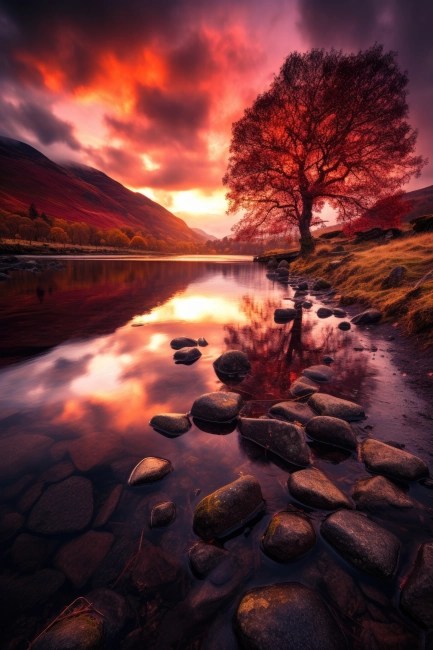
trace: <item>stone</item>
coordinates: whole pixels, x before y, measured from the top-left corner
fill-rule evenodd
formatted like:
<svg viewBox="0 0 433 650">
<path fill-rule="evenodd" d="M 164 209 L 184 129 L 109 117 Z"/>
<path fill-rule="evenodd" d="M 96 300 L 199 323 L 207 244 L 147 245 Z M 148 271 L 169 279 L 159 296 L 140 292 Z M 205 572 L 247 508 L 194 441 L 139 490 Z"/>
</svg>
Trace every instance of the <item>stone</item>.
<svg viewBox="0 0 433 650">
<path fill-rule="evenodd" d="M 246 354 L 239 350 L 231 350 L 224 353 L 214 361 L 213 366 L 216 372 L 231 377 L 244 377 L 251 372 L 251 365 Z"/>
<path fill-rule="evenodd" d="M 135 590 L 141 597 L 145 596 L 154 591 L 158 591 L 163 587 L 175 581 L 180 569 L 180 563 L 179 559 L 168 554 L 157 548 L 150 543 L 146 543 L 136 557 L 131 566 L 131 571 L 130 580 Z"/>
<path fill-rule="evenodd" d="M 351 319 L 351 322 L 356 325 L 365 325 L 372 324 L 376 323 L 380 321 L 382 317 L 382 313 L 375 309 L 368 309 L 362 312 Z"/>
<path fill-rule="evenodd" d="M 281 402 L 272 406 L 269 411 L 269 414 L 274 418 L 291 422 L 297 422 L 304 425 L 316 415 L 307 404 L 291 401 L 287 402 Z"/>
<path fill-rule="evenodd" d="M 52 445 L 49 452 L 50 457 L 53 462 L 56 463 L 64 459 L 67 455 L 67 447 L 70 440 L 63 440 Z"/>
<path fill-rule="evenodd" d="M 104 587 L 117 585 L 120 579 L 124 574 L 124 569 L 133 559 L 137 553 L 137 544 L 135 539 L 131 539 L 127 536 L 118 537 L 105 557 L 96 569 L 92 579 L 92 588 Z"/>
<path fill-rule="evenodd" d="M 110 468 L 114 478 L 118 481 L 123 483 L 127 482 L 131 474 L 131 469 L 135 467 L 141 460 L 141 458 L 137 456 L 127 456 L 110 464 Z"/>
<path fill-rule="evenodd" d="M 151 528 L 158 528 L 167 526 L 175 520 L 176 516 L 176 506 L 172 501 L 167 501 L 154 506 L 151 512 L 150 523 Z"/>
<path fill-rule="evenodd" d="M 10 484 L 6 485 L 0 487 L 0 501 L 8 501 L 18 496 L 35 478 L 35 474 L 26 474 L 20 478 L 16 481 Z"/>
<path fill-rule="evenodd" d="M 323 383 L 329 381 L 333 378 L 333 372 L 328 366 L 324 365 L 316 365 L 305 369 L 302 371 L 302 375 L 314 381 Z"/>
<path fill-rule="evenodd" d="M 418 551 L 414 566 L 408 577 L 404 583 L 402 589 L 400 602 L 403 609 L 424 628 L 433 628 L 433 542 L 429 541 L 421 545 Z"/>
<path fill-rule="evenodd" d="M 316 535 L 313 527 L 308 518 L 300 514 L 292 512 L 282 511 L 273 516 L 261 541 L 261 546 L 264 553 L 272 559 L 281 563 L 287 563 L 292 561 L 305 554 L 313 548 L 316 542 Z"/>
<path fill-rule="evenodd" d="M 171 462 L 165 459 L 154 457 L 146 457 L 136 465 L 136 466 L 132 471 L 127 483 L 133 487 L 154 483 L 161 480 L 170 473 L 173 469 Z"/>
<path fill-rule="evenodd" d="M 43 482 L 38 482 L 31 486 L 27 491 L 23 493 L 18 501 L 17 505 L 17 509 L 22 513 L 24 513 L 31 509 L 43 492 L 44 484 Z"/>
<path fill-rule="evenodd" d="M 186 433 L 191 427 L 191 423 L 185 414 L 168 413 L 166 414 L 160 414 L 153 416 L 149 423 L 151 427 L 170 436 L 177 436 Z"/>
<path fill-rule="evenodd" d="M 329 262 L 327 269 L 331 271 L 336 269 L 340 267 L 342 264 L 344 260 L 342 259 L 337 259 Z"/>
<path fill-rule="evenodd" d="M 202 347 L 205 347 L 209 345 L 209 344 L 204 337 L 199 337 L 198 340 L 198 345 Z"/>
<path fill-rule="evenodd" d="M 308 288 L 308 283 L 305 281 L 303 281 L 299 283 L 297 287 L 297 290 L 302 291 L 307 291 L 309 287 Z"/>
<path fill-rule="evenodd" d="M 39 476 L 39 481 L 47 483 L 56 483 L 63 480 L 67 478 L 74 473 L 75 469 L 74 464 L 70 461 L 66 460 L 58 463 L 48 469 Z"/>
<path fill-rule="evenodd" d="M 82 588 L 91 577 L 110 549 L 115 539 L 114 535 L 108 532 L 96 532 L 91 530 L 78 537 L 68 542 L 63 546 L 59 550 L 53 561 L 53 565 L 60 570 L 71 582 L 75 588 Z"/>
<path fill-rule="evenodd" d="M 194 515 L 193 526 L 194 532 L 203 539 L 207 540 L 217 537 L 222 537 L 239 528 L 247 521 L 260 511 L 264 504 L 260 484 L 252 475 L 245 475 L 233 482 L 217 490 L 203 499 L 197 504 Z"/>
<path fill-rule="evenodd" d="M 288 268 L 281 267 L 279 266 L 276 271 L 276 274 L 281 278 L 288 278 L 289 274 Z"/>
<path fill-rule="evenodd" d="M 409 453 L 373 439 L 365 439 L 361 446 L 361 456 L 368 470 L 377 473 L 388 475 L 404 481 L 416 481 L 428 475 L 428 468 L 425 462 L 421 459 Z"/>
<path fill-rule="evenodd" d="M 302 376 L 297 379 L 293 383 L 290 388 L 290 393 L 295 397 L 303 397 L 310 396 L 320 390 L 320 387 L 313 381 L 306 377 Z"/>
<path fill-rule="evenodd" d="M 120 484 L 115 486 L 107 498 L 98 511 L 93 524 L 93 527 L 96 528 L 104 526 L 109 520 L 116 508 L 120 498 L 124 487 Z"/>
<path fill-rule="evenodd" d="M 332 364 L 334 362 L 334 358 L 329 355 L 324 355 L 322 358 L 322 363 L 328 365 Z"/>
<path fill-rule="evenodd" d="M 69 443 L 67 447 L 70 456 L 76 468 L 81 472 L 88 472 L 96 468 L 108 464 L 116 459 L 124 450 L 123 445 L 119 437 L 114 434 L 104 433 L 90 433 Z"/>
<path fill-rule="evenodd" d="M 338 318 L 344 318 L 347 316 L 347 312 L 344 310 L 340 308 L 334 308 L 333 311 L 333 315 Z"/>
<path fill-rule="evenodd" d="M 317 314 L 318 318 L 323 318 L 321 319 L 327 318 L 333 315 L 333 310 L 329 308 L 323 307 L 322 307 L 318 309 Z"/>
<path fill-rule="evenodd" d="M 101 650 L 105 647 L 104 640 L 104 624 L 102 620 L 95 616 L 85 615 L 81 615 L 70 618 L 65 618 L 51 627 L 31 645 L 32 650 Z"/>
<path fill-rule="evenodd" d="M 365 413 L 361 406 L 353 402 L 339 398 L 326 394 L 317 394 L 312 396 L 311 396 L 307 403 L 314 411 L 320 415 L 328 416 L 344 420 L 348 422 L 361 420 L 365 418 Z"/>
<path fill-rule="evenodd" d="M 47 436 L 35 435 L 19 435 L 6 438 L 0 439 L 0 482 L 5 483 L 18 478 L 22 475 L 35 468 L 47 455 L 49 449 L 55 442 Z"/>
<path fill-rule="evenodd" d="M 319 470 L 315 468 L 311 468 L 294 472 L 289 476 L 288 483 L 289 490 L 292 496 L 302 503 L 314 508 L 329 510 L 335 510 L 339 508 L 353 508 L 352 504 L 348 498 Z"/>
<path fill-rule="evenodd" d="M 4 542 L 10 539 L 15 536 L 24 525 L 24 518 L 21 513 L 16 512 L 12 512 L 4 515 L 0 520 L 0 542 Z"/>
<path fill-rule="evenodd" d="M 237 421 L 235 420 L 228 422 L 222 423 L 206 421 L 207 420 L 201 420 L 197 418 L 193 418 L 194 425 L 200 430 L 214 435 L 226 435 L 233 432 L 236 428 Z"/>
<path fill-rule="evenodd" d="M 237 426 L 244 437 L 269 450 L 276 454 L 288 462 L 296 465 L 305 466 L 310 463 L 310 451 L 305 439 L 303 429 L 291 423 L 288 423 L 273 419 L 257 419 L 241 418 Z"/>
<path fill-rule="evenodd" d="M 58 591 L 65 581 L 64 575 L 59 571 L 51 569 L 42 569 L 31 575 L 15 577 L 8 575 L 4 575 L 0 576 L 0 607 L 4 610 L 12 610 L 16 616 L 17 611 L 25 611 L 47 601 Z"/>
<path fill-rule="evenodd" d="M 121 630 L 124 626 L 129 613 L 129 607 L 127 601 L 124 596 L 112 590 L 105 588 L 100 588 L 90 591 L 85 597 L 88 602 L 101 614 L 104 622 L 104 630 L 110 638 Z"/>
<path fill-rule="evenodd" d="M 278 321 L 282 322 L 288 322 L 295 319 L 297 314 L 297 310 L 292 308 L 277 308 L 274 312 L 274 319 L 277 323 Z"/>
<path fill-rule="evenodd" d="M 238 415 L 243 403 L 240 395 L 232 392 L 228 393 L 224 392 L 211 392 L 203 395 L 196 399 L 193 404 L 191 410 L 191 415 L 196 418 L 203 420 L 217 422 L 229 422 L 235 419 Z"/>
<path fill-rule="evenodd" d="M 402 285 L 406 278 L 408 273 L 408 269 L 404 266 L 398 265 L 391 270 L 389 274 L 382 282 L 381 286 L 383 289 L 396 288 Z"/>
<path fill-rule="evenodd" d="M 278 267 L 278 263 L 276 259 L 276 258 L 273 257 L 269 259 L 267 266 L 270 268 L 274 268 Z"/>
<path fill-rule="evenodd" d="M 323 279 L 318 279 L 313 286 L 313 290 L 315 291 L 319 291 L 328 289 L 331 287 L 331 283 Z"/>
<path fill-rule="evenodd" d="M 72 476 L 64 481 L 52 485 L 46 490 L 32 509 L 27 525 L 29 530 L 35 533 L 53 535 L 66 533 L 79 532 L 88 526 L 93 514 L 93 491 L 91 481 L 84 477 L 78 476 Z"/>
<path fill-rule="evenodd" d="M 194 574 L 201 578 L 203 578 L 211 572 L 223 558 L 228 556 L 229 552 L 223 548 L 200 540 L 190 550 L 188 555 L 191 568 Z"/>
<path fill-rule="evenodd" d="M 176 364 L 190 365 L 197 361 L 202 355 L 199 349 L 195 347 L 187 347 L 177 351 L 173 356 Z"/>
<path fill-rule="evenodd" d="M 362 571 L 379 578 L 386 579 L 393 577 L 397 567 L 400 550 L 400 542 L 394 535 L 377 524 L 371 521 L 361 514 L 350 510 L 340 510 L 328 516 L 321 525 L 321 532 L 323 536 L 345 560 L 349 562 Z"/>
<path fill-rule="evenodd" d="M 278 268 L 284 268 L 288 269 L 289 268 L 289 264 L 287 260 L 281 260 L 278 265 Z"/>
<path fill-rule="evenodd" d="M 314 304 L 310 301 L 304 301 L 303 303 L 302 301 L 302 306 L 306 309 L 310 309 L 313 305 Z"/>
<path fill-rule="evenodd" d="M 412 508 L 414 504 L 404 491 L 386 478 L 382 476 L 371 477 L 358 479 L 355 484 L 352 497 L 356 504 L 357 509 L 375 512 L 391 507 L 401 509 L 405 509 Z"/>
<path fill-rule="evenodd" d="M 198 341 L 189 337 L 180 337 L 173 339 L 170 343 L 171 349 L 179 350 L 183 348 L 189 348 L 194 347 L 198 345 Z"/>
<path fill-rule="evenodd" d="M 333 445 L 347 449 L 353 450 L 357 450 L 357 443 L 356 436 L 350 425 L 344 420 L 338 418 L 327 416 L 317 416 L 308 421 L 306 428 L 306 433 L 314 440 L 327 444 Z"/>
<path fill-rule="evenodd" d="M 241 650 L 346 650 L 347 646 L 345 638 L 338 624 L 328 609 L 323 599 L 311 589 L 299 583 L 281 583 L 253 589 L 245 594 L 236 612 L 236 626 Z"/>
<path fill-rule="evenodd" d="M 21 533 L 15 540 L 10 550 L 10 554 L 13 561 L 21 572 L 34 572 L 42 566 L 55 550 L 58 544 L 57 540 L 50 538 L 32 535 L 27 533 Z"/>
<path fill-rule="evenodd" d="M 342 321 L 344 322 L 340 322 L 337 327 L 342 331 L 347 331 L 351 329 L 351 325 L 350 322 L 346 321 Z"/>
</svg>

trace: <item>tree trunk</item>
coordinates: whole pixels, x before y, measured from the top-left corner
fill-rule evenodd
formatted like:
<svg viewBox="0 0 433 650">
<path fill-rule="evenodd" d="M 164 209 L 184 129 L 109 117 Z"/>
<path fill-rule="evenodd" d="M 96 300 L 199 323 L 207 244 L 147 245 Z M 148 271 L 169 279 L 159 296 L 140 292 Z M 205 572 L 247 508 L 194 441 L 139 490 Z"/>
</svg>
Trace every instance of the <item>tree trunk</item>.
<svg viewBox="0 0 433 650">
<path fill-rule="evenodd" d="M 301 236 L 299 241 L 300 245 L 301 256 L 306 257 L 313 253 L 315 248 L 315 241 L 310 231 L 310 226 L 312 218 L 312 200 L 308 197 L 303 197 L 303 208 L 299 224 L 299 231 Z"/>
</svg>

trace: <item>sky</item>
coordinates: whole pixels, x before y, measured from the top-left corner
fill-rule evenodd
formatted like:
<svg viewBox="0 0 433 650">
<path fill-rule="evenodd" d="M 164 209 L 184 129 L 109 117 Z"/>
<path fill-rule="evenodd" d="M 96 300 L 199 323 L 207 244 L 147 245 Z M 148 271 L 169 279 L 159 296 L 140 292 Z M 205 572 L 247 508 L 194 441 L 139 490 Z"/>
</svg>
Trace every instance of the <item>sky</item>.
<svg viewBox="0 0 433 650">
<path fill-rule="evenodd" d="M 0 0 L 0 133 L 29 143 L 57 162 L 72 160 L 96 167 L 133 190 L 145 193 L 191 225 L 220 237 L 229 234 L 235 219 L 226 215 L 225 191 L 221 181 L 226 169 L 232 123 L 239 119 L 258 94 L 267 90 L 286 57 L 294 50 L 306 51 L 314 47 L 334 48 L 349 52 L 367 48 L 377 42 L 399 53 L 399 65 L 409 72 L 410 123 L 419 130 L 418 152 L 432 159 L 419 179 L 414 179 L 405 189 L 415 189 L 433 184 L 433 40 L 431 34 L 433 3 L 429 0 L 225 0 L 7 0 Z M 333 219 L 326 208 L 323 217 Z"/>
</svg>

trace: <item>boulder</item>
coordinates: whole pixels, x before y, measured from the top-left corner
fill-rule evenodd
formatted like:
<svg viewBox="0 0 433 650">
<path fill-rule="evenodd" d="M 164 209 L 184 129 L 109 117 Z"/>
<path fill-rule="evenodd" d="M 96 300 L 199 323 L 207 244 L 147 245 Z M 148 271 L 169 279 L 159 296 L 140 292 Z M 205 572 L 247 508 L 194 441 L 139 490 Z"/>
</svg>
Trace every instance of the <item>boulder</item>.
<svg viewBox="0 0 433 650">
<path fill-rule="evenodd" d="M 310 301 L 304 301 L 303 303 L 302 301 L 302 306 L 306 309 L 310 309 L 313 305 L 314 304 Z"/>
<path fill-rule="evenodd" d="M 314 547 L 316 540 L 316 535 L 312 525 L 307 517 L 297 513 L 293 512 L 282 511 L 273 516 L 262 539 L 261 544 L 262 549 L 267 556 L 276 561 L 282 563 L 287 563 L 292 561 L 305 554 Z"/>
<path fill-rule="evenodd" d="M 377 473 L 388 475 L 404 481 L 416 481 L 428 475 L 428 468 L 425 462 L 421 459 L 407 452 L 376 440 L 370 439 L 365 439 L 361 446 L 361 452 L 362 458 L 368 470 Z"/>
<path fill-rule="evenodd" d="M 198 340 L 198 345 L 201 347 L 205 347 L 209 345 L 209 343 L 207 341 L 204 337 L 199 337 Z"/>
<path fill-rule="evenodd" d="M 307 404 L 291 401 L 287 402 L 281 402 L 272 406 L 269 411 L 269 413 L 272 417 L 289 422 L 297 422 L 304 425 L 316 415 Z"/>
<path fill-rule="evenodd" d="M 273 452 L 288 462 L 296 465 L 305 466 L 309 464 L 310 460 L 310 451 L 305 439 L 303 429 L 293 424 L 284 422 L 274 419 L 261 419 L 240 418 L 238 426 L 242 436 Z"/>
<path fill-rule="evenodd" d="M 326 365 L 315 365 L 305 369 L 301 372 L 303 376 L 315 381 L 323 383 L 329 381 L 333 378 L 333 373 L 331 369 Z"/>
<path fill-rule="evenodd" d="M 398 265 L 392 269 L 387 277 L 383 280 L 381 285 L 383 289 L 395 288 L 401 286 L 405 280 L 408 273 L 408 269 L 404 266 Z"/>
<path fill-rule="evenodd" d="M 0 605 L 3 615 L 5 611 L 12 610 L 15 617 L 18 611 L 25 611 L 47 601 L 58 591 L 65 581 L 64 575 L 59 571 L 51 569 L 42 569 L 31 575 L 14 577 L 15 576 L 5 575 L 0 576 Z"/>
<path fill-rule="evenodd" d="M 325 307 L 322 307 L 318 309 L 317 314 L 318 318 L 323 318 L 321 319 L 327 318 L 333 315 L 333 310 Z"/>
<path fill-rule="evenodd" d="M 288 268 L 282 267 L 279 266 L 276 271 L 277 276 L 284 279 L 288 278 L 289 274 Z"/>
<path fill-rule="evenodd" d="M 229 377 L 246 377 L 251 371 L 251 365 L 246 354 L 239 350 L 231 350 L 224 353 L 214 361 L 213 366 L 216 372 Z"/>
<path fill-rule="evenodd" d="M 81 615 L 70 618 L 66 618 L 55 624 L 50 628 L 32 644 L 32 650 L 101 650 L 105 647 L 104 640 L 104 625 L 102 620 L 95 616 L 85 615 Z"/>
<path fill-rule="evenodd" d="M 30 514 L 27 525 L 31 532 L 50 535 L 78 532 L 87 527 L 93 515 L 93 490 L 91 481 L 84 477 L 78 476 L 73 476 L 61 482 L 51 485 L 42 495 L 33 508 Z"/>
<path fill-rule="evenodd" d="M 340 308 L 334 308 L 333 311 L 333 315 L 338 318 L 345 318 L 347 314 L 348 313 L 344 310 Z"/>
<path fill-rule="evenodd" d="M 19 435 L 1 439 L 0 442 L 0 482 L 5 483 L 20 477 L 24 474 L 38 465 L 46 456 L 49 449 L 55 442 L 47 436 L 35 435 Z"/>
<path fill-rule="evenodd" d="M 291 321 L 295 319 L 297 314 L 297 310 L 290 308 L 277 308 L 274 312 L 274 318 L 275 322 L 287 322 Z"/>
<path fill-rule="evenodd" d="M 340 322 L 337 327 L 342 331 L 347 331 L 351 329 L 351 325 L 350 322 L 346 321 L 342 321 L 344 322 Z"/>
<path fill-rule="evenodd" d="M 71 582 L 75 588 L 79 588 L 83 587 L 93 574 L 110 549 L 115 539 L 114 535 L 108 532 L 97 532 L 90 530 L 77 538 L 73 539 L 60 548 L 53 561 L 53 565 L 61 571 Z"/>
<path fill-rule="evenodd" d="M 187 432 L 191 427 L 191 423 L 185 414 L 168 413 L 166 414 L 160 414 L 153 416 L 149 423 L 151 427 L 170 436 L 177 436 Z"/>
<path fill-rule="evenodd" d="M 345 400 L 326 394 L 317 394 L 310 397 L 308 404 L 314 411 L 320 415 L 328 416 L 344 420 L 348 422 L 361 420 L 365 418 L 365 413 L 361 406 L 351 401 Z"/>
<path fill-rule="evenodd" d="M 288 269 L 289 268 L 289 264 L 287 260 L 281 260 L 278 265 L 278 268 L 284 268 Z"/>
<path fill-rule="evenodd" d="M 193 524 L 194 531 L 197 535 L 206 540 L 218 537 L 222 537 L 239 528 L 247 521 L 258 513 L 264 504 L 260 484 L 252 475 L 245 475 L 233 482 L 217 490 L 200 501 L 195 510 Z"/>
<path fill-rule="evenodd" d="M 350 425 L 344 420 L 338 418 L 327 416 L 317 416 L 308 421 L 306 428 L 306 433 L 314 440 L 327 444 L 333 445 L 347 449 L 353 450 L 357 450 L 357 442 L 355 434 Z"/>
<path fill-rule="evenodd" d="M 240 395 L 232 392 L 228 393 L 224 392 L 211 392 L 203 395 L 196 399 L 193 404 L 191 410 L 191 415 L 196 418 L 214 422 L 229 422 L 235 419 L 238 415 L 243 403 Z"/>
<path fill-rule="evenodd" d="M 352 508 L 353 506 L 349 500 L 322 472 L 315 468 L 311 468 L 294 472 L 289 476 L 288 483 L 289 491 L 294 498 L 310 507 L 328 510 L 335 510 L 339 508 Z"/>
<path fill-rule="evenodd" d="M 299 283 L 297 287 L 297 290 L 302 291 L 308 291 L 308 283 L 305 281 L 303 281 Z"/>
<path fill-rule="evenodd" d="M 160 549 L 149 543 L 144 543 L 143 547 L 131 564 L 131 568 L 130 581 L 134 589 L 142 598 L 153 592 L 158 592 L 165 586 L 172 583 L 176 580 L 181 566 L 179 559 L 166 553 Z"/>
<path fill-rule="evenodd" d="M 302 376 L 293 382 L 290 388 L 290 393 L 295 397 L 304 397 L 312 395 L 320 390 L 319 386 L 313 381 L 306 377 Z"/>
<path fill-rule="evenodd" d="M 104 623 L 104 630 L 110 638 L 121 630 L 124 626 L 129 613 L 129 606 L 127 601 L 124 596 L 116 592 L 106 588 L 100 588 L 90 591 L 85 597 L 88 602 L 102 615 Z"/>
<path fill-rule="evenodd" d="M 120 498 L 124 487 L 120 484 L 115 486 L 98 511 L 93 524 L 93 527 L 96 528 L 104 526 L 109 520 L 116 508 Z"/>
<path fill-rule="evenodd" d="M 58 544 L 57 540 L 45 537 L 37 536 L 26 533 L 21 533 L 15 540 L 10 550 L 10 554 L 13 561 L 21 572 L 34 572 L 41 567 L 52 554 L 56 548 Z"/>
<path fill-rule="evenodd" d="M 424 628 L 433 628 L 433 542 L 429 541 L 421 545 L 418 551 L 414 566 L 406 581 L 403 584 L 401 595 L 401 607 Z"/>
<path fill-rule="evenodd" d="M 106 433 L 91 433 L 68 443 L 67 448 L 70 456 L 76 468 L 81 472 L 87 472 L 104 465 L 108 464 L 117 458 L 124 450 L 122 443 L 119 437 L 114 434 Z"/>
<path fill-rule="evenodd" d="M 269 259 L 268 264 L 267 263 L 268 268 L 276 268 L 278 267 L 278 263 L 276 259 L 276 258 L 273 257 Z"/>
<path fill-rule="evenodd" d="M 150 523 L 151 528 L 157 528 L 164 527 L 170 524 L 175 520 L 176 516 L 176 504 L 170 501 L 166 501 L 158 504 L 154 506 L 151 512 Z"/>
<path fill-rule="evenodd" d="M 350 510 L 340 510 L 327 517 L 321 526 L 321 532 L 323 536 L 336 550 L 346 560 L 362 571 L 379 578 L 387 579 L 393 576 L 397 567 L 400 550 L 400 542 L 394 535 L 377 524 L 371 521 L 361 514 Z"/>
<path fill-rule="evenodd" d="M 27 491 L 23 493 L 18 501 L 17 505 L 17 509 L 22 513 L 27 512 L 35 503 L 41 495 L 43 491 L 44 486 L 44 482 L 37 482 L 30 487 Z"/>
<path fill-rule="evenodd" d="M 334 358 L 329 355 L 324 355 L 322 358 L 322 363 L 326 365 L 329 365 L 333 363 L 334 362 Z"/>
<path fill-rule="evenodd" d="M 170 461 L 165 459 L 154 457 L 146 457 L 136 465 L 136 466 L 132 471 L 128 480 L 128 485 L 135 487 L 154 483 L 161 480 L 171 472 L 173 471 L 173 467 Z"/>
<path fill-rule="evenodd" d="M 414 232 L 433 232 L 433 214 L 428 214 L 417 217 L 413 219 L 408 222 L 412 225 Z"/>
<path fill-rule="evenodd" d="M 346 650 L 347 646 L 345 638 L 338 624 L 328 609 L 323 599 L 311 589 L 298 583 L 281 583 L 253 589 L 245 594 L 236 612 L 236 627 L 240 645 L 243 650 Z"/>
<path fill-rule="evenodd" d="M 56 483 L 60 481 L 64 480 L 74 473 L 75 468 L 72 462 L 68 460 L 64 460 L 54 465 L 48 469 L 39 476 L 39 481 L 47 483 Z"/>
<path fill-rule="evenodd" d="M 331 283 L 323 279 L 318 279 L 313 286 L 313 290 L 315 291 L 319 291 L 328 289 L 331 287 Z"/>
<path fill-rule="evenodd" d="M 176 364 L 190 365 L 197 361 L 202 355 L 201 351 L 196 347 L 186 347 L 188 348 L 183 348 L 175 352 L 173 358 Z"/>
<path fill-rule="evenodd" d="M 189 562 L 194 574 L 201 578 L 203 578 L 213 570 L 222 559 L 228 556 L 229 552 L 223 548 L 203 541 L 199 541 L 189 550 Z"/>
<path fill-rule="evenodd" d="M 372 324 L 376 323 L 380 321 L 382 317 L 382 313 L 375 309 L 368 309 L 355 316 L 351 320 L 351 322 L 356 325 L 365 325 Z"/>
<path fill-rule="evenodd" d="M 171 349 L 179 350 L 183 348 L 189 348 L 194 347 L 198 345 L 198 341 L 189 337 L 180 337 L 173 339 L 170 343 Z"/>
<path fill-rule="evenodd" d="M 366 510 L 374 512 L 390 508 L 405 509 L 412 508 L 414 504 L 404 491 L 386 478 L 382 476 L 373 476 L 375 477 L 361 478 L 356 481 L 353 492 L 352 497 L 356 504 L 357 509 L 362 510 Z"/>
<path fill-rule="evenodd" d="M 0 543 L 8 540 L 15 536 L 24 525 L 24 518 L 21 513 L 15 512 L 10 512 L 12 513 L 7 513 L 0 518 Z"/>
</svg>

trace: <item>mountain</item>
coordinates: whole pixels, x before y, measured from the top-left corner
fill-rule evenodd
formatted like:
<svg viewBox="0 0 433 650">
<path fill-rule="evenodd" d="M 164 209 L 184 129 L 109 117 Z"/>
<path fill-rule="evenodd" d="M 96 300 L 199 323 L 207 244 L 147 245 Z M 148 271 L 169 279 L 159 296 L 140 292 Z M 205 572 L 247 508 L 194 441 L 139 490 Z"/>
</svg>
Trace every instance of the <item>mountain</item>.
<svg viewBox="0 0 433 650">
<path fill-rule="evenodd" d="M 414 218 L 427 214 L 433 214 L 433 185 L 421 189 L 406 193 L 404 198 L 410 200 L 412 203 L 412 208 L 409 214 L 404 217 L 403 221 L 407 222 Z"/>
<path fill-rule="evenodd" d="M 199 228 L 191 228 L 191 230 L 192 230 L 206 241 L 211 240 L 209 241 L 214 241 L 218 239 L 219 238 L 215 236 L 205 232 L 205 231 Z"/>
<path fill-rule="evenodd" d="M 158 239 L 181 241 L 202 242 L 202 237 L 189 228 L 185 222 L 155 202 L 140 193 L 131 191 L 99 170 L 87 166 L 69 163 L 65 165 L 56 164 L 30 145 L 5 137 L 0 137 L 0 208 L 9 212 L 26 211 L 32 202 L 39 212 L 44 212 L 50 217 L 62 218 L 69 222 L 80 221 L 105 229 L 126 226 L 141 230 L 143 234 L 151 234 Z"/>
</svg>

